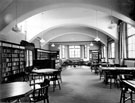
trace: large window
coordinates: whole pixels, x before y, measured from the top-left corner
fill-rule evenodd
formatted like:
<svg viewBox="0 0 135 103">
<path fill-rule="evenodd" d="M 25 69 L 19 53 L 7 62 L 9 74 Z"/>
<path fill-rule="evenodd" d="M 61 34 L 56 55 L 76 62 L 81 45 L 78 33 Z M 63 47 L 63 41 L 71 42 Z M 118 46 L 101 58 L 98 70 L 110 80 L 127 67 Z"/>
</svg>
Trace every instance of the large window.
<svg viewBox="0 0 135 103">
<path fill-rule="evenodd" d="M 127 25 L 127 35 L 128 39 L 127 37 L 128 44 L 127 42 L 128 46 L 128 58 L 135 58 L 135 27 L 131 26 L 132 25 Z"/>
<path fill-rule="evenodd" d="M 84 58 L 87 58 L 87 46 L 85 44 L 84 49 Z"/>
<path fill-rule="evenodd" d="M 106 50 L 105 46 L 103 46 L 102 51 L 102 58 L 105 58 L 106 56 Z"/>
<path fill-rule="evenodd" d="M 66 46 L 62 45 L 62 58 L 65 58 L 65 47 Z"/>
<path fill-rule="evenodd" d="M 34 65 L 33 64 L 33 55 L 31 50 L 27 50 L 26 53 L 26 67 Z"/>
<path fill-rule="evenodd" d="M 111 58 L 115 58 L 115 43 L 113 42 L 111 42 L 109 48 L 110 49 L 109 52 L 110 55 L 108 56 Z"/>
<path fill-rule="evenodd" d="M 80 58 L 80 46 L 69 46 L 69 57 L 72 58 Z"/>
</svg>

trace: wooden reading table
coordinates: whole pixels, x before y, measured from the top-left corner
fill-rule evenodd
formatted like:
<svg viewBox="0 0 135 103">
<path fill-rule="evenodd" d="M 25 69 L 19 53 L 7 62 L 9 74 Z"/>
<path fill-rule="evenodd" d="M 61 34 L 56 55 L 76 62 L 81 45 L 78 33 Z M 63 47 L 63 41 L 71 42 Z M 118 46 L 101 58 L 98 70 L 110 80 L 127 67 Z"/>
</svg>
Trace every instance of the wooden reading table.
<svg viewBox="0 0 135 103">
<path fill-rule="evenodd" d="M 122 81 L 123 85 L 122 83 L 123 86 L 121 87 L 125 89 L 121 89 L 121 93 L 120 102 L 121 103 L 121 102 L 124 103 L 129 100 L 131 101 L 131 103 L 135 102 L 135 99 L 133 99 L 133 94 L 135 94 L 135 80 L 124 80 Z M 127 98 L 126 96 L 126 92 L 129 91 L 130 92 Z"/>
<path fill-rule="evenodd" d="M 32 88 L 28 85 L 30 84 L 26 82 L 11 82 L 13 83 L 9 83 L 1 84 L 0 87 L 0 100 L 6 102 L 10 102 L 12 100 L 18 99 L 19 101 L 20 98 L 25 96 L 32 92 Z"/>
<path fill-rule="evenodd" d="M 127 74 L 135 72 L 135 67 L 101 67 L 99 68 L 101 73 L 102 71 L 103 73 L 105 78 L 104 79 L 106 84 L 108 80 L 107 76 L 110 74 L 115 75 L 116 78 L 118 76 L 116 75 L 123 74 Z"/>
</svg>

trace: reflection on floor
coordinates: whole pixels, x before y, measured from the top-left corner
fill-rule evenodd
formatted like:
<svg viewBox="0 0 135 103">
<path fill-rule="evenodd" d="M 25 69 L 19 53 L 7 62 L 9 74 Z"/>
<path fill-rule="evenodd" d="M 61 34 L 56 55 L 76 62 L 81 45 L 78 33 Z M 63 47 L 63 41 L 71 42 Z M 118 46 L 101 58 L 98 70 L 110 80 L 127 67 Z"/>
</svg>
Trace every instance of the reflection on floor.
<svg viewBox="0 0 135 103">
<path fill-rule="evenodd" d="M 61 85 L 62 89 L 61 90 L 57 89 L 56 90 L 55 92 L 52 92 L 52 88 L 49 89 L 50 101 L 50 103 L 119 103 L 120 95 L 120 90 L 118 88 L 114 87 L 111 89 L 110 90 L 109 86 L 105 85 L 102 80 L 100 80 L 98 75 L 95 75 L 95 73 L 91 72 L 90 67 L 84 66 L 78 66 L 76 67 L 68 67 L 62 71 L 62 75 L 63 83 Z"/>
</svg>

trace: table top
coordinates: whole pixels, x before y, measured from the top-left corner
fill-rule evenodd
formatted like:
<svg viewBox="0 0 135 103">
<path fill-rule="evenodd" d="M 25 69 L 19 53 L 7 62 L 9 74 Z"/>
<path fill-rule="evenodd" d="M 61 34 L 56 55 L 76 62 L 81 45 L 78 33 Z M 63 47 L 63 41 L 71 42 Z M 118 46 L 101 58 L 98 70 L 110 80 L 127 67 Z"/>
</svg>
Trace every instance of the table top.
<svg viewBox="0 0 135 103">
<path fill-rule="evenodd" d="M 55 69 L 47 68 L 49 69 L 44 68 L 46 69 L 40 69 L 34 70 L 31 72 L 40 73 L 52 73 L 59 70 Z"/>
<path fill-rule="evenodd" d="M 134 70 L 135 72 L 135 67 L 100 67 L 102 71 L 103 70 Z"/>
<path fill-rule="evenodd" d="M 32 88 L 30 87 L 28 82 L 11 82 L 13 83 L 9 83 L 1 84 L 0 87 L 0 99 L 11 99 L 12 98 L 24 96 L 28 93 L 32 91 Z"/>
<path fill-rule="evenodd" d="M 127 86 L 129 88 L 135 91 L 135 80 L 123 80 L 123 81 Z"/>
</svg>

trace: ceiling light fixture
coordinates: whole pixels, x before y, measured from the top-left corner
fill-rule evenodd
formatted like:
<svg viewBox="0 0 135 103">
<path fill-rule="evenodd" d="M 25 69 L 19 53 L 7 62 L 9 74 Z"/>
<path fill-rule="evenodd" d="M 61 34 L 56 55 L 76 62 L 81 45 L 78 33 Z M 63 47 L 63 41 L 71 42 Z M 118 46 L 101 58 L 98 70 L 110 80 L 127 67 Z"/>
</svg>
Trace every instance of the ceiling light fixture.
<svg viewBox="0 0 135 103">
<path fill-rule="evenodd" d="M 96 36 L 95 41 L 100 41 L 100 39 L 97 34 L 97 38 Z M 98 31 L 97 30 L 97 32 L 98 32 Z"/>
<path fill-rule="evenodd" d="M 54 43 L 53 42 L 51 46 L 54 47 L 55 47 Z"/>
<path fill-rule="evenodd" d="M 116 23 L 115 25 L 114 21 L 111 20 L 111 24 L 107 27 L 110 29 L 116 28 L 115 27 Z"/>
<path fill-rule="evenodd" d="M 44 43 L 45 41 L 42 37 L 40 40 L 41 43 Z"/>
<path fill-rule="evenodd" d="M 42 43 L 46 42 L 45 41 L 43 38 L 43 34 L 42 32 L 42 37 L 40 41 Z M 41 20 L 40 23 L 41 21 L 41 27 L 43 30 L 43 25 Z M 41 14 L 42 16 L 42 20 L 43 18 L 43 12 Z"/>
<path fill-rule="evenodd" d="M 116 24 L 113 19 L 112 12 L 112 5 L 111 7 L 111 11 L 110 9 L 111 15 L 110 13 L 111 16 L 110 17 L 111 21 L 108 27 L 110 29 L 111 29 L 115 28 Z"/>
<path fill-rule="evenodd" d="M 16 13 L 16 19 L 15 23 L 16 23 L 12 28 L 13 31 L 16 32 L 21 32 L 21 30 L 17 24 L 18 24 L 17 19 L 17 0 L 15 0 L 15 7 L 16 11 L 15 9 Z"/>
<path fill-rule="evenodd" d="M 90 46 L 93 46 L 93 43 L 91 41 Z"/>
<path fill-rule="evenodd" d="M 98 35 L 98 30 L 96 30 L 97 37 L 93 40 L 98 41 L 100 41 L 100 39 Z M 98 29 L 98 25 L 97 16 L 97 9 L 96 12 L 96 21 L 97 27 Z"/>
</svg>

